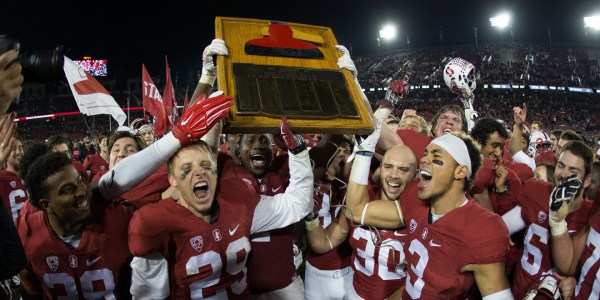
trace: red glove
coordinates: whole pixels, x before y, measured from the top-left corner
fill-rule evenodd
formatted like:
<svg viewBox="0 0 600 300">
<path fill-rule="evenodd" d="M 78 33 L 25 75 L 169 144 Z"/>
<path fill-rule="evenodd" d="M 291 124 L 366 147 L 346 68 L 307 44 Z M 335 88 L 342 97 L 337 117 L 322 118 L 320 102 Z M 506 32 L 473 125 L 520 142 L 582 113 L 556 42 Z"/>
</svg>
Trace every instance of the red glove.
<svg viewBox="0 0 600 300">
<path fill-rule="evenodd" d="M 228 114 L 228 109 L 233 105 L 232 98 L 233 97 L 222 95 L 206 99 L 204 93 L 184 113 L 179 124 L 172 128 L 172 133 L 181 143 L 184 146 L 194 141 L 199 139 L 203 136 L 221 119 Z"/>
<path fill-rule="evenodd" d="M 276 139 L 282 140 L 286 147 L 291 153 L 295 155 L 301 152 L 307 148 L 306 142 L 302 136 L 298 135 L 294 135 L 290 130 L 288 124 L 287 119 L 285 116 L 281 118 L 280 127 L 280 133 L 275 134 Z M 278 145 L 282 149 L 284 148 Z"/>
</svg>

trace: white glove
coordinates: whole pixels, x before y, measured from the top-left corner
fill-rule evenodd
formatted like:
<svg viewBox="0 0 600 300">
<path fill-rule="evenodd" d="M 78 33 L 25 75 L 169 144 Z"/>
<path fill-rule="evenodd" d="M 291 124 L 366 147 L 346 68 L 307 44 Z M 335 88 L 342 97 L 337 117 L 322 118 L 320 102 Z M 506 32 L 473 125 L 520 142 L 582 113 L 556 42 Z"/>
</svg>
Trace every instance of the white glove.
<svg viewBox="0 0 600 300">
<path fill-rule="evenodd" d="M 465 116 L 467 120 L 468 130 L 469 133 L 474 126 L 475 124 L 474 118 L 478 117 L 478 113 L 472 109 L 465 109 Z"/>
<path fill-rule="evenodd" d="M 293 244 L 294 262 L 294 264 L 297 271 L 301 265 L 303 261 L 303 256 L 301 251 L 299 247 L 294 243 Z"/>
<path fill-rule="evenodd" d="M 340 51 L 343 55 L 339 58 L 338 59 L 337 64 L 340 69 L 345 69 L 349 70 L 352 74 L 355 79 L 357 76 L 357 69 L 355 65 L 350 56 L 349 52 L 345 46 L 341 45 L 335 45 L 336 49 Z"/>
<path fill-rule="evenodd" d="M 204 83 L 208 84 L 213 85 L 217 75 L 216 67 L 214 63 L 214 55 L 228 55 L 228 51 L 226 45 L 222 39 L 213 39 L 210 45 L 209 45 L 204 49 L 202 58 L 203 60 L 202 75 L 199 83 Z"/>
<path fill-rule="evenodd" d="M 378 122 L 376 123 L 374 131 L 365 139 L 362 142 L 357 140 L 354 145 L 354 149 L 352 154 L 350 156 L 347 161 L 350 162 L 355 158 L 356 153 L 361 151 L 375 153 L 376 146 L 380 136 L 382 123 L 382 120 L 378 119 Z"/>
</svg>

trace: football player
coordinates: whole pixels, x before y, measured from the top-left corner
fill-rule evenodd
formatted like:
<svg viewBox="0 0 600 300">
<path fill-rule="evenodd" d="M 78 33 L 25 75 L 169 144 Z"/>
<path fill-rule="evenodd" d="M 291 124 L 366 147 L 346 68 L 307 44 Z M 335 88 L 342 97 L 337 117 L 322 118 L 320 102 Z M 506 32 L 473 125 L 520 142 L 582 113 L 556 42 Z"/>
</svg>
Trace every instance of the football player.
<svg viewBox="0 0 600 300">
<path fill-rule="evenodd" d="M 19 165 L 23 156 L 24 151 L 22 141 L 16 137 L 14 137 L 13 145 L 9 155 L 6 159 L 6 166 L 4 170 L 0 171 L 0 196 L 4 201 L 6 207 L 10 213 L 14 221 L 16 221 L 19 211 L 28 198 L 27 197 L 26 189 L 23 184 L 20 175 L 20 170 Z"/>
<path fill-rule="evenodd" d="M 120 281 L 130 279 L 121 277 L 121 271 L 126 270 L 128 261 L 127 228 L 131 213 L 123 206 L 114 201 L 123 193 L 140 182 L 155 169 L 162 164 L 180 148 L 203 136 L 213 125 L 225 115 L 232 104 L 231 97 L 221 96 L 204 101 L 188 109 L 182 123 L 174 127 L 173 131 L 135 156 L 124 159 L 95 185 L 87 186 L 73 166 L 70 158 L 61 153 L 48 153 L 33 162 L 25 176 L 25 183 L 28 189 L 31 203 L 43 212 L 29 214 L 19 219 L 18 228 L 28 260 L 28 267 L 20 273 L 25 296 L 39 297 L 43 295 L 49 299 L 64 298 L 68 299 L 99 298 L 113 299 L 119 296 Z"/>
<path fill-rule="evenodd" d="M 296 222 L 308 214 L 312 209 L 313 174 L 304 139 L 290 133 L 285 118 L 281 124 L 281 134 L 289 153 L 290 184 L 284 192 L 269 196 L 260 195 L 255 189 L 252 175 L 227 155 L 220 155 L 218 165 L 212 148 L 203 141 L 181 149 L 169 161 L 169 182 L 180 190 L 180 201 L 169 199 L 146 206 L 135 213 L 129 228 L 129 247 L 134 257 L 131 264 L 133 271 L 131 292 L 135 299 L 161 299 L 169 297 L 180 299 L 218 297 L 241 298 L 250 296 L 246 276 L 246 260 L 251 249 L 250 240 L 251 234 L 283 227 Z"/>
<path fill-rule="evenodd" d="M 370 162 L 379 134 L 377 130 L 364 142 L 368 142 L 356 156 L 351 173 L 347 196 L 348 212 L 347 217 L 363 224 L 387 228 L 399 228 L 406 225 L 404 250 L 407 274 L 405 289 L 402 294 L 403 299 L 436 298 L 465 298 L 472 285 L 476 282 L 483 299 L 513 299 L 504 271 L 504 264 L 509 242 L 508 232 L 500 217 L 482 207 L 466 196 L 465 191 L 469 189 L 469 184 L 481 163 L 481 156 L 474 142 L 463 134 L 446 134 L 436 138 L 428 145 L 420 162 L 420 179 L 408 185 L 398 201 L 369 201 L 367 186 L 367 179 Z"/>
</svg>

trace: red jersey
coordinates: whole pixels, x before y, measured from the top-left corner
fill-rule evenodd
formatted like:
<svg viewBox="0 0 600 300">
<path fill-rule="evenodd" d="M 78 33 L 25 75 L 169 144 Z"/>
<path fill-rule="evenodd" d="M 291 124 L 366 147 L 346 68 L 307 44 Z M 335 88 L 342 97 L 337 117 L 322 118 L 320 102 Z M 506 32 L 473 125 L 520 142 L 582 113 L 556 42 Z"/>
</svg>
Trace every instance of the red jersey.
<svg viewBox="0 0 600 300">
<path fill-rule="evenodd" d="M 41 284 L 45 295 L 49 299 L 113 299 L 118 298 L 120 269 L 128 265 L 127 230 L 130 214 L 126 208 L 115 202 L 107 203 L 93 202 L 92 207 L 92 220 L 83 230 L 79 246 L 72 250 L 52 229 L 46 213 L 36 213 L 27 215 L 19 220 L 18 229 L 28 260 L 28 268 L 37 278 Z"/>
<path fill-rule="evenodd" d="M 291 284 L 296 272 L 294 262 L 293 243 L 294 239 L 293 230 L 294 225 L 290 225 L 286 227 L 265 232 L 261 232 L 253 235 L 251 240 L 252 252 L 247 262 L 249 287 L 252 294 L 260 294 L 265 293 L 283 288 Z M 288 155 L 285 154 L 274 157 L 270 167 L 265 175 L 261 180 L 251 177 L 250 178 L 255 189 L 260 195 L 272 196 L 279 193 L 283 193 L 289 184 L 289 176 Z M 227 160 L 231 163 L 236 163 L 228 155 Z"/>
<path fill-rule="evenodd" d="M 86 169 L 79 161 L 73 160 L 71 162 L 72 165 L 81 176 L 84 183 L 86 183 L 90 182 Z"/>
<path fill-rule="evenodd" d="M 168 173 L 163 165 L 143 181 L 127 192 L 122 195 L 119 200 L 123 205 L 131 205 L 138 209 L 148 204 L 159 202 L 162 198 L 162 192 L 169 188 L 170 184 L 168 180 Z"/>
<path fill-rule="evenodd" d="M 170 184 L 168 180 L 168 174 L 167 167 L 163 164 L 158 168 L 148 177 L 143 181 L 121 196 L 119 200 L 121 203 L 127 206 L 133 206 L 138 209 L 145 205 L 158 202 L 162 199 L 162 192 L 169 188 Z M 92 182 L 98 182 L 103 175 L 107 173 L 110 170 L 101 170 L 93 177 Z"/>
<path fill-rule="evenodd" d="M 27 190 L 24 185 L 20 177 L 12 172 L 3 169 L 0 173 L 0 196 L 4 201 L 4 203 L 10 213 L 15 223 L 19 213 L 19 212 L 24 204 L 28 199 Z"/>
<path fill-rule="evenodd" d="M 581 256 L 579 262 L 579 266 L 581 266 L 581 273 L 574 291 L 574 299 L 600 299 L 600 211 L 595 207 L 598 207 L 600 202 L 594 201 L 595 205 L 592 213 L 589 218 L 589 230 L 584 251 Z"/>
<path fill-rule="evenodd" d="M 336 180 L 323 180 L 319 183 L 315 184 L 313 199 L 320 202 L 321 207 L 319 211 L 319 223 L 323 228 L 327 228 L 332 221 L 338 218 L 341 212 L 341 207 L 337 206 L 342 203 L 346 190 L 346 185 Z M 313 251 L 311 247 L 307 244 L 306 256 L 307 260 L 311 265 L 320 270 L 339 270 L 347 267 L 351 265 L 351 259 L 352 249 L 347 238 L 337 247 L 331 251 L 320 254 Z"/>
<path fill-rule="evenodd" d="M 83 163 L 83 165 L 86 170 L 90 170 L 92 176 L 101 171 L 110 169 L 109 168 L 109 162 L 105 161 L 100 154 L 96 153 L 97 154 L 93 154 L 87 155 Z"/>
<path fill-rule="evenodd" d="M 432 224 L 429 223 L 430 208 L 429 203 L 418 198 L 418 184 L 421 180 L 415 180 L 403 193 L 400 200 L 405 222 L 408 226 L 406 241 L 404 248 L 407 264 L 407 277 L 403 299 L 464 299 L 474 282 L 474 274 L 470 272 L 459 272 L 462 267 L 469 264 L 486 264 L 504 262 L 508 250 L 509 238 L 508 230 L 500 216 L 480 206 L 471 199 L 467 199 L 465 204 L 451 211 Z"/>
<path fill-rule="evenodd" d="M 384 299 L 404 285 L 406 273 L 406 266 L 404 263 L 403 242 L 406 235 L 406 229 L 398 230 L 387 230 L 371 228 L 364 226 L 357 227 L 352 224 L 351 220 L 348 220 L 350 228 L 350 244 L 353 251 L 352 256 L 354 273 L 353 278 L 353 285 L 356 292 L 362 299 Z"/>
<path fill-rule="evenodd" d="M 129 229 L 129 249 L 134 256 L 143 256 L 159 250 L 168 262 L 170 277 L 171 299 L 207 298 L 213 296 L 235 298 L 249 297 L 245 265 L 251 248 L 249 240 L 253 216 L 260 197 L 255 191 L 248 180 L 251 175 L 243 176 L 246 172 L 242 167 L 235 165 L 226 165 L 219 181 L 219 187 L 215 195 L 219 210 L 212 225 L 195 216 L 190 211 L 169 198 L 143 207 L 134 214 Z"/>
<path fill-rule="evenodd" d="M 517 205 L 516 201 L 516 197 L 520 192 L 522 184 L 517 174 L 508 167 L 506 167 L 508 174 L 505 182 L 508 190 L 506 193 L 501 195 L 495 192 L 496 166 L 489 158 L 484 158 L 482 166 L 477 172 L 471 187 L 470 194 L 477 194 L 482 193 L 486 188 L 487 190 L 494 210 L 497 214 L 502 215 L 509 211 Z"/>
<path fill-rule="evenodd" d="M 515 172 L 518 176 L 522 183 L 526 182 L 528 179 L 533 178 L 533 171 L 527 164 L 515 162 L 511 160 L 510 161 L 506 160 L 505 159 L 502 163 L 504 166 Z"/>
<path fill-rule="evenodd" d="M 534 178 L 525 183 L 523 187 L 523 192 L 516 198 L 522 208 L 521 215 L 526 224 L 524 242 L 523 252 L 516 268 L 512 286 L 513 293 L 516 299 L 522 298 L 533 285 L 537 283 L 542 273 L 550 270 L 554 265 L 549 244 L 550 240 L 550 228 L 548 223 L 549 199 L 553 188 L 553 184 L 539 179 Z M 569 234 L 573 235 L 585 226 L 588 214 L 591 207 L 591 201 L 585 201 L 581 209 L 569 215 L 567 219 Z"/>
</svg>

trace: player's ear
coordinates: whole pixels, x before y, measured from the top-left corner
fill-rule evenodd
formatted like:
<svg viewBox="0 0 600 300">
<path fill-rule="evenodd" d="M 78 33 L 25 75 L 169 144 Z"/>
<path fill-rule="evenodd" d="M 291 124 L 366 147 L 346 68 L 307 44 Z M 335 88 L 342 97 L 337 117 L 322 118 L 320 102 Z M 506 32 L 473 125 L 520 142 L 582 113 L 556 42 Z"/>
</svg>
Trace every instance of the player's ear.
<svg viewBox="0 0 600 300">
<path fill-rule="evenodd" d="M 176 187 L 177 187 L 177 183 L 175 177 L 174 177 L 170 174 L 169 173 L 168 178 L 169 182 L 171 186 Z"/>
<path fill-rule="evenodd" d="M 49 201 L 48 200 L 44 198 L 39 200 L 39 206 L 40 208 L 48 213 L 53 213 L 52 207 L 49 205 Z"/>
</svg>

